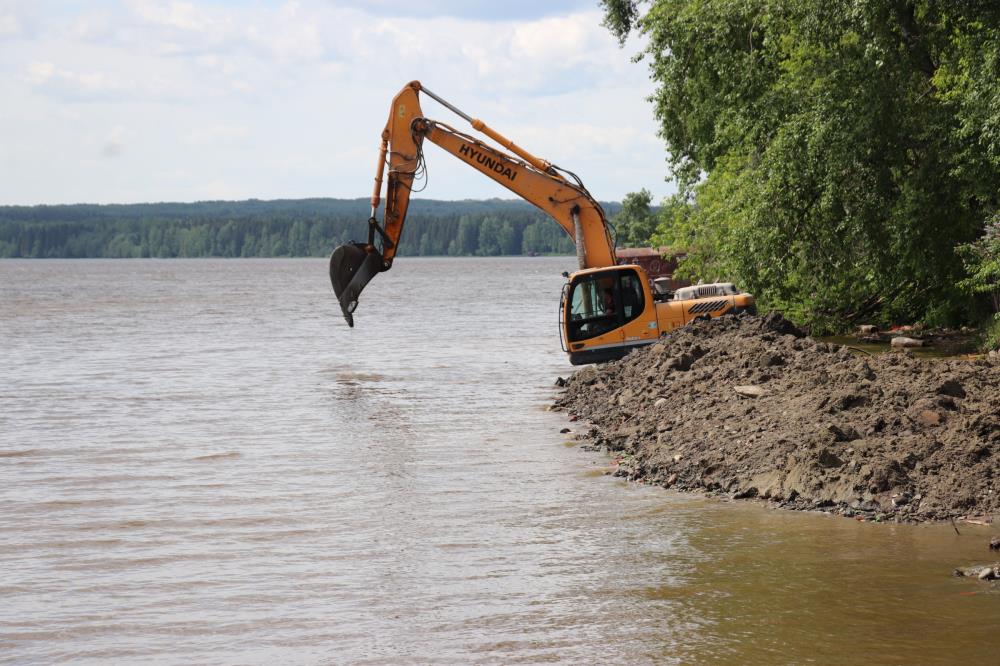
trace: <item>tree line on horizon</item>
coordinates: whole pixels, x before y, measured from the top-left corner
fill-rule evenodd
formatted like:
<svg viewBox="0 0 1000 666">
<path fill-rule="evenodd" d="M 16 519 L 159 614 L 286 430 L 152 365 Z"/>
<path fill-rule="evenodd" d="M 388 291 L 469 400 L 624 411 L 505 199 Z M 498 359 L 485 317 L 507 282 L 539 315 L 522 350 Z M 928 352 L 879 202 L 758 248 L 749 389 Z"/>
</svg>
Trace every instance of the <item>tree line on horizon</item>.
<svg viewBox="0 0 1000 666">
<path fill-rule="evenodd" d="M 48 206 L 0 206 L 0 258 L 289 257 L 326 256 L 340 243 L 367 240 L 368 199 L 306 199 L 296 200 L 99 205 L 83 204 Z M 399 249 L 400 256 L 489 256 L 535 254 L 573 254 L 572 240 L 551 218 L 526 202 L 507 200 L 436 201 L 412 200 Z M 609 216 L 619 211 L 618 203 L 602 204 Z"/>
</svg>

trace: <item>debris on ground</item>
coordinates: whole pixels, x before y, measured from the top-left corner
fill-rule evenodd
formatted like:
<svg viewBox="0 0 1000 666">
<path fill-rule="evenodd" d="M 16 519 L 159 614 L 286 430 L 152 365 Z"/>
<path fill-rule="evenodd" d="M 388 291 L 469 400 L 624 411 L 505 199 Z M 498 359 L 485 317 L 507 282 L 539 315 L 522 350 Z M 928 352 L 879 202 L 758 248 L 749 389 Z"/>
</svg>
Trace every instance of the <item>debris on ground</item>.
<svg viewBox="0 0 1000 666">
<path fill-rule="evenodd" d="M 997 563 L 992 566 L 986 565 L 976 565 L 968 567 L 956 568 L 953 573 L 957 577 L 970 577 L 985 581 L 993 580 L 997 578 L 1000 571 L 1000 563 Z"/>
<path fill-rule="evenodd" d="M 847 347 L 811 339 L 778 313 L 763 317 L 727 316 L 678 329 L 660 341 L 612 363 L 580 369 L 567 380 L 555 407 L 590 423 L 589 445 L 606 449 L 619 460 L 617 475 L 689 491 L 705 491 L 738 499 L 760 499 L 791 509 L 819 509 L 867 520 L 918 521 L 983 516 L 1000 511 L 1000 365 L 994 359 L 920 360 L 905 351 L 859 356 Z"/>
</svg>

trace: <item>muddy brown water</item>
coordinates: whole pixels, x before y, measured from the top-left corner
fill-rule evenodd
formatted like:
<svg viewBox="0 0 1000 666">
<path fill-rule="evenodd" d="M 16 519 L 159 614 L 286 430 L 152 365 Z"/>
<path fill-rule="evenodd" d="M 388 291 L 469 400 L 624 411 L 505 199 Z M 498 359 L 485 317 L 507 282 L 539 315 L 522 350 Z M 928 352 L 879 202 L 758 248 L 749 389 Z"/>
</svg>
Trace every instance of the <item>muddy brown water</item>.
<svg viewBox="0 0 1000 666">
<path fill-rule="evenodd" d="M 0 265 L 0 659 L 6 663 L 832 663 L 997 663 L 1000 594 L 984 583 L 949 576 L 953 567 L 992 561 L 986 546 L 994 528 L 864 524 L 820 514 L 795 514 L 632 485 L 602 474 L 609 460 L 566 443 L 564 416 L 547 412 L 555 377 L 572 371 L 558 348 L 556 310 L 561 271 L 572 268 L 572 258 L 403 259 L 364 292 L 353 331 L 341 321 L 320 260 L 3 261 Z"/>
<path fill-rule="evenodd" d="M 976 355 L 977 349 L 975 336 L 963 336 L 950 339 L 931 340 L 926 346 L 910 348 L 906 352 L 918 358 L 929 360 Z M 849 347 L 856 353 L 872 355 L 886 353 L 901 353 L 897 350 L 893 350 L 888 342 L 884 343 L 862 342 L 854 335 L 834 335 L 832 336 L 822 336 L 815 338 L 822 341 Z"/>
</svg>

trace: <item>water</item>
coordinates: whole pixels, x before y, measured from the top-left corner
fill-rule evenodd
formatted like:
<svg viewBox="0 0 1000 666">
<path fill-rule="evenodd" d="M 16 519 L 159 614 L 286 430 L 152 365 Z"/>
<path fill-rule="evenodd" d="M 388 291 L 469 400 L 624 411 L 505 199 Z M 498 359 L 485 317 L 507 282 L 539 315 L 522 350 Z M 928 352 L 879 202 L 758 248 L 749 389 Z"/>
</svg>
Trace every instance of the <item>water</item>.
<svg viewBox="0 0 1000 666">
<path fill-rule="evenodd" d="M 0 661 L 8 663 L 626 663 L 996 663 L 1000 598 L 988 585 L 949 576 L 954 567 L 992 561 L 986 547 L 993 528 L 871 525 L 817 514 L 792 514 L 634 485 L 603 475 L 609 461 L 573 445 L 564 415 L 548 412 L 554 378 L 572 371 L 558 347 L 556 313 L 561 271 L 572 267 L 572 258 L 400 259 L 392 271 L 375 279 L 363 296 L 353 331 L 342 322 L 325 277 L 325 262 L 313 260 L 0 261 Z"/>
<path fill-rule="evenodd" d="M 927 346 L 921 347 L 908 348 L 906 352 L 918 358 L 929 360 L 974 356 L 977 350 L 975 336 L 965 336 L 952 339 L 938 340 Z M 859 341 L 855 336 L 848 335 L 821 336 L 817 339 L 830 343 L 847 346 L 859 354 L 868 355 L 874 355 L 893 352 L 889 343 Z"/>
</svg>

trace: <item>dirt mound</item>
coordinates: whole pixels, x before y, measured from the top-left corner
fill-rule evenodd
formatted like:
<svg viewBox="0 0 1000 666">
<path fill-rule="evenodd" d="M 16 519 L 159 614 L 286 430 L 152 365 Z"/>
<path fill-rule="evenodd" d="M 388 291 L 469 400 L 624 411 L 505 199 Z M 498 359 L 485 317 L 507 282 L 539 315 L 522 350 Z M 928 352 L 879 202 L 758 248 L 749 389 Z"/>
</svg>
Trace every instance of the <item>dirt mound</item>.
<svg viewBox="0 0 1000 666">
<path fill-rule="evenodd" d="M 660 341 L 611 364 L 584 368 L 570 377 L 556 406 L 590 422 L 592 443 L 620 454 L 620 475 L 686 490 L 706 490 L 740 498 L 761 498 L 795 509 L 827 508 L 845 514 L 921 521 L 1000 511 L 1000 438 L 1000 366 L 988 360 L 917 360 L 902 352 L 870 356 L 807 337 L 778 313 L 762 317 L 725 317 L 679 329 Z"/>
</svg>

